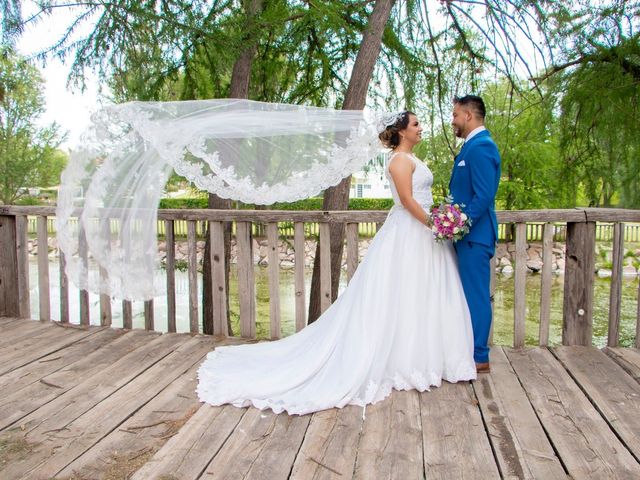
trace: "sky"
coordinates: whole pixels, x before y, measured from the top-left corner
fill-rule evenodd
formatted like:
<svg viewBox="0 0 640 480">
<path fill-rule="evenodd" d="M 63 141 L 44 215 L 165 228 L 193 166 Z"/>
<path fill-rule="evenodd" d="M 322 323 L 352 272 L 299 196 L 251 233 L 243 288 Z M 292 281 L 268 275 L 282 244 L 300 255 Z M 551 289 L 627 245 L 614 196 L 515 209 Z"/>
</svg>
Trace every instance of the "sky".
<svg viewBox="0 0 640 480">
<path fill-rule="evenodd" d="M 39 69 L 45 82 L 45 91 L 46 111 L 37 122 L 41 125 L 48 125 L 55 121 L 67 132 L 67 138 L 61 146 L 62 150 L 68 150 L 78 143 L 82 132 L 88 126 L 90 115 L 100 108 L 100 98 L 98 88 L 99 81 L 94 74 L 88 74 L 85 91 L 80 91 L 78 87 L 67 87 L 67 80 L 70 69 L 70 62 L 64 63 L 57 58 L 49 58 L 44 66 L 38 60 L 34 63 Z M 61 32 L 60 25 L 66 24 L 58 15 L 65 15 L 61 13 L 53 15 L 34 25 L 28 26 L 16 43 L 17 51 L 28 58 L 34 55 L 54 38 L 58 38 Z M 31 2 L 26 2 L 23 12 L 24 19 L 34 11 Z"/>
</svg>

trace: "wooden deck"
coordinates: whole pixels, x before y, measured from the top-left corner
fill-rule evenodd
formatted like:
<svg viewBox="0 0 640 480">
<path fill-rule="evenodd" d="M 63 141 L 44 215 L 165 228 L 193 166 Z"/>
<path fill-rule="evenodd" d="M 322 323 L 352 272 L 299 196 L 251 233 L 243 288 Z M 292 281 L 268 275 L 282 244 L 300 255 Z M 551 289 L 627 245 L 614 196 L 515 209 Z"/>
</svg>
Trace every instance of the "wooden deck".
<svg viewBox="0 0 640 480">
<path fill-rule="evenodd" d="M 30 478 L 105 479 L 316 479 L 525 478 L 640 479 L 640 350 L 569 347 L 519 349 L 493 348 L 492 371 L 473 383 L 449 384 L 422 394 L 415 391 L 393 393 L 387 400 L 366 408 L 349 407 L 300 416 L 275 415 L 269 411 L 200 405 L 195 395 L 196 370 L 204 355 L 215 346 L 240 340 L 123 330 L 100 327 L 82 328 L 0 317 L 0 479 Z"/>
</svg>

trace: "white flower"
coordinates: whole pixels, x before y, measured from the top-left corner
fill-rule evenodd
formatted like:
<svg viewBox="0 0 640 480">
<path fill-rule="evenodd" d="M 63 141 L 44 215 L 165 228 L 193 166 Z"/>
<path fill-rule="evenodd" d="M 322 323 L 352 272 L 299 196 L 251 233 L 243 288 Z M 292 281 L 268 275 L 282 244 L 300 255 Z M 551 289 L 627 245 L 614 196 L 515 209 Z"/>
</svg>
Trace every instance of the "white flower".
<svg viewBox="0 0 640 480">
<path fill-rule="evenodd" d="M 467 221 L 468 218 L 466 214 L 464 213 L 462 213 L 460 217 L 460 218 L 463 222 Z"/>
</svg>

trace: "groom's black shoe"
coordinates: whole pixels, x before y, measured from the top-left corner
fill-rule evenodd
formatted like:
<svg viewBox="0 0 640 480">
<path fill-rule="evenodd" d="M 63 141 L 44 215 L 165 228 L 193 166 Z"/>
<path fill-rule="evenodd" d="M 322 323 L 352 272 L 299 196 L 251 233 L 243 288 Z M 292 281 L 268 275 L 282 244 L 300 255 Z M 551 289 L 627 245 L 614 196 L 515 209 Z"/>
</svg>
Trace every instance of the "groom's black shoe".
<svg viewBox="0 0 640 480">
<path fill-rule="evenodd" d="M 484 362 L 480 363 L 476 362 L 475 364 L 477 373 L 490 373 L 490 363 L 488 362 Z"/>
</svg>

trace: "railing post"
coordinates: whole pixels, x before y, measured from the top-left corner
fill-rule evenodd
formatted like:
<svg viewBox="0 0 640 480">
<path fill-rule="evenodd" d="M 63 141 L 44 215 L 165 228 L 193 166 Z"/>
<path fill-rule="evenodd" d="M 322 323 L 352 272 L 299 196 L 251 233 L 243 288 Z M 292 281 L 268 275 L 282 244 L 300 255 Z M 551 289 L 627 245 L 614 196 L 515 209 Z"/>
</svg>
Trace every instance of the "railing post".
<svg viewBox="0 0 640 480">
<path fill-rule="evenodd" d="M 25 214 L 16 216 L 17 263 L 18 267 L 18 285 L 20 309 L 20 317 L 31 319 L 30 306 L 29 271 L 28 248 L 28 237 L 27 233 L 28 223 L 28 218 Z"/>
<path fill-rule="evenodd" d="M 567 222 L 565 275 L 564 284 L 563 323 L 563 345 L 581 345 L 590 346 L 592 342 L 592 325 L 595 258 L 595 222 Z"/>
<path fill-rule="evenodd" d="M 0 216 L 0 316 L 16 317 L 20 317 L 19 284 L 18 265 L 17 250 L 18 252 L 16 229 L 16 220 L 15 216 Z"/>
<path fill-rule="evenodd" d="M 526 282 L 527 268 L 526 264 L 527 258 L 527 223 L 516 223 L 516 249 L 514 289 L 514 348 L 521 348 L 525 346 L 526 307 Z"/>
<path fill-rule="evenodd" d="M 613 265 L 612 270 L 609 309 L 608 339 L 607 342 L 608 347 L 618 347 L 620 321 L 622 290 L 622 276 L 624 249 L 624 224 L 618 222 L 614 224 L 612 261 Z"/>
</svg>

